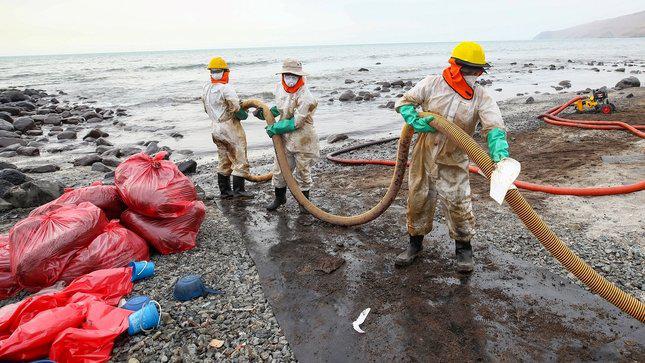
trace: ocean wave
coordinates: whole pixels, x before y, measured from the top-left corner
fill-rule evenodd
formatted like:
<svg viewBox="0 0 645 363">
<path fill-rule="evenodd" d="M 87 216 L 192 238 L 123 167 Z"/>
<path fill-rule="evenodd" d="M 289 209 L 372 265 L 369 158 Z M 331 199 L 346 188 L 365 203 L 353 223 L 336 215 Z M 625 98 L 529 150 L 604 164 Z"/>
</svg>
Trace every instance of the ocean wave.
<svg viewBox="0 0 645 363">
<path fill-rule="evenodd" d="M 170 105 L 172 106 L 181 104 L 192 103 L 201 100 L 201 97 L 197 96 L 178 96 L 174 97 L 165 96 L 152 100 L 148 100 L 137 103 L 130 105 L 131 107 L 152 106 L 161 106 L 166 105 L 164 106 Z"/>
<path fill-rule="evenodd" d="M 4 79 L 13 79 L 27 77 L 43 76 L 48 74 L 46 73 L 27 72 L 25 73 L 18 73 L 11 75 L 3 77 L 1 78 Z"/>
<path fill-rule="evenodd" d="M 260 93 L 242 94 L 239 95 L 241 99 L 256 98 L 268 100 L 272 100 L 275 97 L 273 92 L 258 92 Z"/>
</svg>

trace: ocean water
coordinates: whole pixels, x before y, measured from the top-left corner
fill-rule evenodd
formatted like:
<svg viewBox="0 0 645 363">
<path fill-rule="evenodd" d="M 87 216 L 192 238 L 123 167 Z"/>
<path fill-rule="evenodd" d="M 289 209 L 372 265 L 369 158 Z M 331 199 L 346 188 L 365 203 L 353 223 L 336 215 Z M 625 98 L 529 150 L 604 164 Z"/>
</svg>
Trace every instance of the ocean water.
<svg viewBox="0 0 645 363">
<path fill-rule="evenodd" d="M 307 82 L 319 101 L 315 122 L 320 138 L 340 131 L 356 136 L 374 136 L 398 130 L 401 121 L 392 110 L 377 107 L 397 98 L 403 90 L 398 88 L 371 101 L 342 103 L 336 99 L 345 89 L 373 91 L 379 81 L 411 80 L 415 82 L 430 74 L 436 74 L 444 68 L 454 43 L 357 45 L 149 52 L 16 57 L 0 57 L 0 87 L 10 86 L 40 88 L 52 92 L 63 90 L 69 94 L 61 99 L 80 102 L 79 96 L 96 101 L 97 106 L 126 107 L 130 116 L 120 119 L 133 127 L 129 131 L 112 135 L 111 140 L 117 144 L 126 144 L 141 140 L 165 140 L 161 143 L 176 149 L 190 149 L 200 156 L 214 155 L 214 148 L 209 137 L 210 122 L 201 105 L 200 97 L 203 84 L 209 80 L 205 65 L 213 55 L 225 57 L 231 68 L 231 82 L 241 98 L 259 98 L 270 103 L 283 58 L 293 57 L 301 60 L 309 75 Z M 483 77 L 494 82 L 488 89 L 497 100 L 515 97 L 517 93 L 552 92 L 560 80 L 571 80 L 572 90 L 610 86 L 636 70 L 645 71 L 645 38 L 632 39 L 612 39 L 482 42 L 493 68 Z M 264 122 L 251 116 L 244 123 L 251 152 L 268 149 L 270 142 L 263 129 Z M 592 71 L 589 61 L 602 61 L 601 72 Z M 167 136 L 174 131 L 183 134 L 184 138 L 172 139 Z M 614 72 L 614 65 L 626 68 L 626 73 Z M 546 69 L 551 64 L 565 68 L 553 71 Z M 357 72 L 360 67 L 368 68 L 369 72 Z M 532 68 L 522 67 L 526 63 L 534 63 Z M 356 80 L 351 84 L 345 84 L 346 79 Z"/>
</svg>

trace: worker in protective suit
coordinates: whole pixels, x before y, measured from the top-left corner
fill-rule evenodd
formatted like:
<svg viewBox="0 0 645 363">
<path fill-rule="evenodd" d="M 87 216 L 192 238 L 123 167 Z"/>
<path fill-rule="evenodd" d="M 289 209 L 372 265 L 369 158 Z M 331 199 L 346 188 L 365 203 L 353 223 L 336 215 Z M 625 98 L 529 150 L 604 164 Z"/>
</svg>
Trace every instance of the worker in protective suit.
<svg viewBox="0 0 645 363">
<path fill-rule="evenodd" d="M 287 159 L 302 192 L 309 200 L 310 190 L 312 184 L 311 169 L 319 155 L 318 137 L 313 124 L 313 115 L 317 107 L 317 101 L 308 89 L 301 62 L 294 59 L 285 59 L 280 74 L 280 80 L 275 89 L 275 105 L 270 109 L 276 120 L 274 124 L 265 128 L 270 138 L 276 135 L 282 135 L 286 149 Z M 275 191 L 275 200 L 266 207 L 271 212 L 286 203 L 286 193 L 287 187 L 276 158 L 274 162 L 272 183 Z M 263 109 L 257 109 L 254 114 L 259 118 L 264 120 Z M 300 212 L 306 212 L 301 205 Z"/>
<path fill-rule="evenodd" d="M 419 118 L 416 107 L 420 106 L 422 111 L 440 114 L 472 136 L 477 125 L 481 123 L 481 135 L 487 142 L 490 155 L 495 163 L 509 156 L 505 127 L 499 107 L 486 90 L 474 81 L 490 66 L 486 61 L 482 46 L 473 42 L 463 42 L 454 47 L 448 66 L 441 75 L 430 75 L 418 83 L 396 102 L 395 107 L 405 120 L 419 135 L 413 149 L 409 172 L 409 186 L 407 216 L 407 227 L 410 239 L 408 249 L 396 257 L 395 265 L 400 266 L 410 265 L 421 251 L 423 239 L 432 229 L 437 200 L 443 205 L 451 239 L 455 241 L 456 258 L 458 271 L 468 273 L 474 268 L 471 240 L 475 231 L 475 220 L 472 209 L 468 167 L 469 160 L 466 154 L 442 134 L 428 124 L 434 117 Z"/>
<path fill-rule="evenodd" d="M 245 191 L 245 178 L 249 173 L 249 165 L 247 157 L 247 151 L 246 136 L 240 120 L 245 120 L 248 116 L 247 112 L 241 108 L 239 100 L 235 91 L 228 82 L 230 72 L 227 63 L 220 57 L 215 57 L 209 62 L 208 67 L 210 74 L 210 81 L 204 86 L 202 99 L 205 111 L 211 119 L 212 130 L 212 140 L 216 144 L 218 152 L 218 165 L 217 172 L 220 197 L 225 199 L 233 197 L 246 198 L 253 198 L 253 193 Z M 233 181 L 233 188 L 231 188 L 231 174 Z"/>
</svg>

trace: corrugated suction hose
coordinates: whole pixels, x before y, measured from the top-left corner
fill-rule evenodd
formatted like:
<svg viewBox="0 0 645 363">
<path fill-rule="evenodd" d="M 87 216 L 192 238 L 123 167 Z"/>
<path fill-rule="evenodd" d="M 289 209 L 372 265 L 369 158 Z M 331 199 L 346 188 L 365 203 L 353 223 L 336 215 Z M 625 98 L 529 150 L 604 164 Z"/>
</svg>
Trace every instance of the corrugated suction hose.
<svg viewBox="0 0 645 363">
<path fill-rule="evenodd" d="M 645 322 L 645 304 L 636 298 L 621 290 L 599 274 L 573 252 L 556 236 L 532 208 L 517 189 L 510 189 L 507 194 L 505 200 L 530 231 L 537 237 L 540 242 L 564 267 L 578 278 L 594 292 L 641 322 Z M 420 117 L 435 116 L 434 120 L 429 124 L 445 135 L 452 142 L 460 148 L 475 162 L 489 179 L 495 166 L 487 153 L 467 134 L 455 124 L 449 122 L 442 117 L 429 113 L 421 113 Z"/>
</svg>

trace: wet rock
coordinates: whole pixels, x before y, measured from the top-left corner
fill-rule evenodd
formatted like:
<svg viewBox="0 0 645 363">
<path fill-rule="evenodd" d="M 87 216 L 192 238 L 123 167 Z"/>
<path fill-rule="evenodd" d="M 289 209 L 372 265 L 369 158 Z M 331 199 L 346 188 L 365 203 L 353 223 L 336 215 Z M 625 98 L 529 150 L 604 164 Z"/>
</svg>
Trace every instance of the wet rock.
<svg viewBox="0 0 645 363">
<path fill-rule="evenodd" d="M 620 67 L 622 68 L 617 68 L 613 71 L 618 72 L 623 72 L 623 73 L 625 72 L 625 68 Z"/>
<path fill-rule="evenodd" d="M 395 105 L 395 102 L 393 101 L 388 101 L 385 106 L 385 108 L 394 109 Z"/>
<path fill-rule="evenodd" d="M 79 158 L 73 161 L 73 165 L 76 166 L 88 166 L 93 164 L 93 163 L 102 161 L 102 159 L 99 155 L 93 154 L 89 154 L 87 155 Z"/>
<path fill-rule="evenodd" d="M 355 82 L 354 80 L 350 79 L 345 79 L 344 83 L 347 84 L 351 84 Z"/>
<path fill-rule="evenodd" d="M 176 153 L 184 155 L 191 155 L 195 153 L 191 150 L 187 149 L 180 149 L 182 150 L 177 150 Z"/>
<path fill-rule="evenodd" d="M 176 132 L 172 132 L 170 135 L 171 137 L 176 138 L 183 138 L 184 136 L 180 133 Z"/>
<path fill-rule="evenodd" d="M 0 112 L 4 112 L 9 114 L 12 116 L 19 116 L 21 112 L 21 110 L 20 109 L 16 107 L 6 106 L 0 106 Z"/>
<path fill-rule="evenodd" d="M 406 83 L 402 80 L 398 80 L 391 83 L 392 88 L 393 87 L 403 87 L 405 84 Z"/>
<path fill-rule="evenodd" d="M 0 170 L 7 169 L 17 169 L 16 165 L 13 164 L 8 162 L 0 161 Z"/>
<path fill-rule="evenodd" d="M 554 86 L 553 88 L 557 91 L 559 91 L 563 89 L 563 87 L 559 86 Z"/>
<path fill-rule="evenodd" d="M 339 101 L 341 101 L 345 102 L 354 100 L 356 97 L 356 96 L 352 90 L 345 90 L 339 97 Z"/>
<path fill-rule="evenodd" d="M 149 155 L 153 155 L 157 153 L 160 149 L 158 145 L 158 141 L 151 141 L 147 146 L 145 152 L 145 153 Z"/>
<path fill-rule="evenodd" d="M 8 112 L 0 111 L 0 120 L 3 120 L 10 123 L 13 123 L 13 119 L 9 113 Z"/>
<path fill-rule="evenodd" d="M 626 95 L 625 98 L 633 98 L 634 97 L 633 93 L 630 93 Z"/>
<path fill-rule="evenodd" d="M 14 185 L 19 185 L 32 179 L 30 178 L 20 171 L 14 168 L 8 168 L 0 170 L 0 180 L 3 180 Z"/>
<path fill-rule="evenodd" d="M 178 169 L 184 174 L 187 175 L 195 173 L 197 168 L 197 164 L 195 160 L 190 159 L 181 162 L 177 164 Z"/>
<path fill-rule="evenodd" d="M 5 180 L 0 179 L 0 197 L 1 197 L 10 189 L 14 187 L 14 184 L 11 183 Z"/>
<path fill-rule="evenodd" d="M 116 157 L 110 156 L 105 156 L 107 157 L 102 157 L 101 160 L 102 163 L 108 166 L 117 167 L 122 161 Z"/>
<path fill-rule="evenodd" d="M 332 143 L 333 143 L 347 139 L 348 139 L 348 135 L 340 133 L 341 134 L 333 134 L 328 136 L 327 138 L 327 142 L 331 144 Z"/>
<path fill-rule="evenodd" d="M 38 136 L 43 135 L 43 131 L 40 129 L 35 129 L 33 130 L 28 130 L 26 133 L 26 135 L 31 136 Z"/>
<path fill-rule="evenodd" d="M 96 162 L 91 166 L 91 170 L 94 171 L 105 173 L 111 172 L 113 170 L 101 162 Z"/>
<path fill-rule="evenodd" d="M 109 149 L 100 153 L 101 157 L 110 157 L 108 156 L 118 157 L 122 156 L 119 148 L 109 148 Z"/>
<path fill-rule="evenodd" d="M 502 88 L 496 88 L 495 91 L 500 92 L 502 91 Z"/>
<path fill-rule="evenodd" d="M 84 139 L 85 142 L 89 143 L 93 143 L 97 140 L 91 137 L 88 137 Z"/>
<path fill-rule="evenodd" d="M 6 191 L 3 199 L 10 203 L 15 207 L 20 208 L 36 207 L 49 202 L 61 196 L 64 191 L 64 185 L 58 181 L 38 180 L 32 180 L 21 184 L 20 186 L 16 186 Z"/>
<path fill-rule="evenodd" d="M 624 89 L 634 87 L 640 87 L 641 84 L 639 79 L 638 78 L 634 76 L 630 76 L 630 77 L 622 79 L 622 80 L 618 82 L 615 86 L 615 88 L 620 89 Z"/>
<path fill-rule="evenodd" d="M 525 102 L 527 104 L 531 104 L 535 102 L 535 99 L 531 96 L 532 97 L 528 97 Z"/>
<path fill-rule="evenodd" d="M 76 139 L 77 137 L 77 133 L 73 131 L 63 131 L 57 135 L 57 139 L 62 140 Z"/>
<path fill-rule="evenodd" d="M 142 150 L 136 147 L 125 147 L 119 149 L 120 155 L 124 157 L 127 157 L 138 153 Z"/>
<path fill-rule="evenodd" d="M 103 119 L 101 118 L 96 117 L 94 118 L 86 119 L 86 122 L 89 123 L 99 123 L 103 121 Z"/>
<path fill-rule="evenodd" d="M 388 88 L 384 86 L 382 86 L 380 90 L 380 92 L 385 93 L 390 92 L 390 88 Z"/>
<path fill-rule="evenodd" d="M 571 82 L 568 80 L 563 80 L 558 83 L 559 85 L 565 88 L 570 88 L 571 86 Z"/>
<path fill-rule="evenodd" d="M 109 136 L 108 133 L 103 132 L 101 129 L 95 128 L 96 129 L 91 129 L 83 138 L 83 139 L 90 138 L 96 139 Z"/>
<path fill-rule="evenodd" d="M 9 138 L 18 138 L 20 137 L 17 133 L 10 131 L 0 130 L 0 137 Z"/>
<path fill-rule="evenodd" d="M 78 124 L 84 121 L 84 119 L 80 117 L 73 116 L 68 118 L 62 119 L 62 123 L 65 124 L 69 124 L 73 125 Z"/>
<path fill-rule="evenodd" d="M 60 170 L 60 167 L 56 165 L 52 164 L 44 164 L 46 165 L 35 166 L 31 166 L 25 167 L 21 169 L 24 173 L 48 173 L 58 171 Z"/>
<path fill-rule="evenodd" d="M 358 71 L 361 72 L 367 72 L 370 70 L 366 68 L 359 68 Z"/>
<path fill-rule="evenodd" d="M 14 208 L 13 205 L 5 200 L 0 198 L 0 211 L 5 211 L 10 210 Z"/>
<path fill-rule="evenodd" d="M 19 131 L 24 132 L 28 130 L 36 128 L 35 122 L 32 118 L 27 116 L 23 116 L 18 118 L 14 120 L 13 125 L 15 129 Z"/>
<path fill-rule="evenodd" d="M 8 146 L 16 144 L 25 145 L 27 144 L 27 141 L 19 138 L 13 137 L 0 137 L 0 147 L 5 148 Z"/>
<path fill-rule="evenodd" d="M 97 144 L 95 145 L 109 146 L 113 146 L 113 144 L 106 139 L 102 137 L 96 139 L 95 143 Z"/>
<path fill-rule="evenodd" d="M 40 155 L 40 151 L 38 148 L 25 146 L 26 147 L 21 147 L 16 150 L 16 151 L 18 155 L 29 156 L 36 156 Z"/>
<path fill-rule="evenodd" d="M 89 111 L 84 113 L 83 112 L 82 116 L 84 119 L 89 120 L 93 118 L 97 118 L 102 119 L 102 116 L 96 112 L 94 111 Z"/>
<path fill-rule="evenodd" d="M 46 124 L 58 126 L 62 124 L 62 117 L 56 114 L 51 114 L 47 116 L 46 116 L 44 120 L 43 121 L 44 124 Z"/>
<path fill-rule="evenodd" d="M 29 111 L 34 111 L 36 108 L 36 106 L 32 103 L 28 101 L 22 101 L 14 103 L 14 106 L 19 107 L 24 110 Z"/>
<path fill-rule="evenodd" d="M 382 87 L 389 88 L 391 88 L 391 83 L 386 81 L 381 81 L 383 82 L 378 82 L 376 83 Z"/>
<path fill-rule="evenodd" d="M 10 102 L 29 101 L 31 101 L 31 97 L 18 90 L 9 90 L 2 93 L 2 96 L 10 100 Z"/>
</svg>

